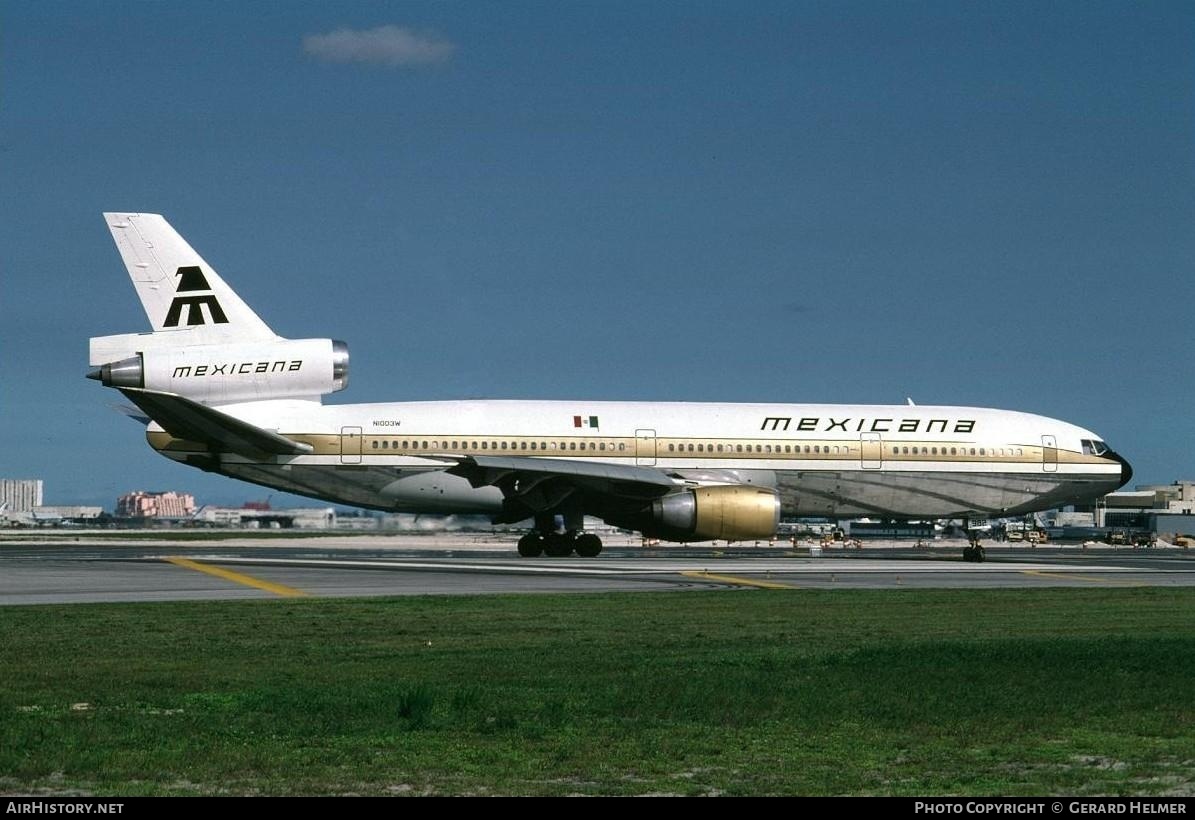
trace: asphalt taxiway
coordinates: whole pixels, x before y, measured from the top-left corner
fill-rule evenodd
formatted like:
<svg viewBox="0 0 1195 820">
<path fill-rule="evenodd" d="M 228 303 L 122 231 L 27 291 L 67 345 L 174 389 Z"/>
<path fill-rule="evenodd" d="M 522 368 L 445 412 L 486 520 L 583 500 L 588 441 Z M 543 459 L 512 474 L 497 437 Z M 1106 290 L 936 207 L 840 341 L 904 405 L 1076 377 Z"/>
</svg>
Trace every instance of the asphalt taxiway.
<svg viewBox="0 0 1195 820">
<path fill-rule="evenodd" d="M 988 561 L 979 565 L 961 561 L 961 543 L 917 550 L 899 544 L 860 550 L 827 550 L 813 557 L 808 546 L 666 547 L 611 546 L 596 559 L 523 559 L 514 554 L 513 541 L 442 536 L 286 538 L 195 541 L 98 539 L 26 540 L 0 544 L 0 605 L 98 602 L 366 596 L 590 592 L 622 590 L 673 591 L 700 589 L 924 588 L 1195 586 L 1195 556 L 1184 550 L 1032 549 L 988 546 Z"/>
</svg>

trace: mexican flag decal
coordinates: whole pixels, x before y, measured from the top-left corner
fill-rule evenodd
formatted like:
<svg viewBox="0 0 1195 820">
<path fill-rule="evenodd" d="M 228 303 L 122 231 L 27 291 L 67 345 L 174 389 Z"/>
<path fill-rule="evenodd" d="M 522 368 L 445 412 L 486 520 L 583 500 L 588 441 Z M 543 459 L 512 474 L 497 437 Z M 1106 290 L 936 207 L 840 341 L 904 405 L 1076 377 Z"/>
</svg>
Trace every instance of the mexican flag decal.
<svg viewBox="0 0 1195 820">
<path fill-rule="evenodd" d="M 588 427 L 596 430 L 599 426 L 599 421 L 597 416 L 581 416 L 573 416 L 573 423 L 575 428 Z"/>
</svg>

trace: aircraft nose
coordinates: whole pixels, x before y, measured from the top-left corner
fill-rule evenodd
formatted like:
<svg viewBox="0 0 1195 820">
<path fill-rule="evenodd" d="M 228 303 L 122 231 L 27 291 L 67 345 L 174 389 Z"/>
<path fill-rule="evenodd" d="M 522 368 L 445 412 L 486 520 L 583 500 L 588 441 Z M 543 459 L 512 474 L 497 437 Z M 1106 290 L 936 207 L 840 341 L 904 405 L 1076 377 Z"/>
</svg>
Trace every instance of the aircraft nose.
<svg viewBox="0 0 1195 820">
<path fill-rule="evenodd" d="M 1133 469 L 1127 460 L 1114 451 L 1110 451 L 1107 455 L 1117 461 L 1121 464 L 1121 474 L 1120 487 L 1127 485 L 1130 481 L 1133 475 Z"/>
</svg>

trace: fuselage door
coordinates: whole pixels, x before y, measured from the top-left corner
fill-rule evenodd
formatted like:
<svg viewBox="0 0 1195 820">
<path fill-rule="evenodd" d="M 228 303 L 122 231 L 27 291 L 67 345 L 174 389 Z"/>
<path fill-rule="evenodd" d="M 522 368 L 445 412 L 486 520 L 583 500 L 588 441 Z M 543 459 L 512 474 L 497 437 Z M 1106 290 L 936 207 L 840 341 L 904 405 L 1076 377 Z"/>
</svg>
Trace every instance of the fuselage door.
<svg viewBox="0 0 1195 820">
<path fill-rule="evenodd" d="M 640 466 L 656 466 L 656 433 L 654 429 L 636 429 L 636 464 Z"/>
<path fill-rule="evenodd" d="M 1058 454 L 1056 438 L 1054 435 L 1042 435 L 1043 455 L 1043 470 L 1046 472 L 1056 472 L 1058 468 Z"/>
<path fill-rule="evenodd" d="M 882 441 L 880 433 L 862 433 L 860 441 L 861 445 L 861 469 L 882 469 Z"/>
<path fill-rule="evenodd" d="M 362 460 L 362 428 L 355 426 L 343 426 L 341 430 L 341 464 L 360 464 Z"/>
</svg>

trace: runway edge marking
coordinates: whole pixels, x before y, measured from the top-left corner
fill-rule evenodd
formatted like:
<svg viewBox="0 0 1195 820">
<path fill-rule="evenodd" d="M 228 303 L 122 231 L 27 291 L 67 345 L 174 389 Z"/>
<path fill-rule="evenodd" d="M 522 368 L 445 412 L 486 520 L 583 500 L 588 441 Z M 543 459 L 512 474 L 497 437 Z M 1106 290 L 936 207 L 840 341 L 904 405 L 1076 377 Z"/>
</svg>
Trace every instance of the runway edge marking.
<svg viewBox="0 0 1195 820">
<path fill-rule="evenodd" d="M 284 597 L 306 597 L 310 594 L 292 587 L 267 581 L 212 565 L 207 565 L 188 559 L 176 556 L 171 556 L 161 559 L 171 564 L 210 575 L 239 584 L 255 588 Z"/>
</svg>

